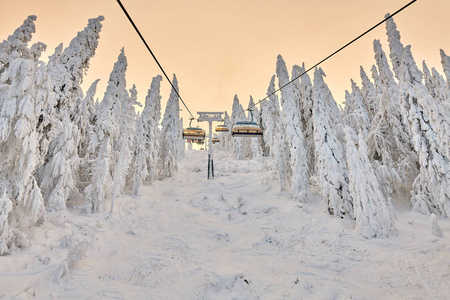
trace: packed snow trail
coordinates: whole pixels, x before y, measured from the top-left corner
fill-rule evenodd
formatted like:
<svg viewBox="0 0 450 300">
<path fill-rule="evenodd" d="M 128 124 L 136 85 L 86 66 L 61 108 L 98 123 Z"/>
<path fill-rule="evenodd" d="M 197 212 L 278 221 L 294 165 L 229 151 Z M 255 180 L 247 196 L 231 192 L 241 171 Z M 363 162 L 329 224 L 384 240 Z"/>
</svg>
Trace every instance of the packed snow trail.
<svg viewBox="0 0 450 300">
<path fill-rule="evenodd" d="M 355 233 L 353 221 L 337 219 L 328 215 L 325 203 L 319 197 L 306 204 L 293 201 L 289 192 L 279 190 L 276 172 L 268 168 L 268 161 L 261 162 L 230 159 L 227 153 L 216 153 L 215 162 L 216 180 L 206 180 L 206 152 L 188 151 L 175 176 L 144 187 L 142 197 L 127 196 L 117 199 L 114 214 L 105 213 L 83 216 L 75 212 L 51 213 L 43 226 L 33 229 L 34 245 L 29 249 L 0 259 L 0 297 L 24 299 L 30 298 L 87 299 L 354 299 L 400 299 L 404 298 L 437 299 L 450 299 L 450 264 L 449 245 L 446 236 L 450 235 L 448 220 L 439 219 L 444 234 L 444 239 L 431 236 L 429 217 L 397 208 L 399 236 L 394 238 L 366 240 Z M 85 239 L 91 246 L 65 277 L 58 279 L 56 275 L 60 265 L 73 245 Z"/>
</svg>

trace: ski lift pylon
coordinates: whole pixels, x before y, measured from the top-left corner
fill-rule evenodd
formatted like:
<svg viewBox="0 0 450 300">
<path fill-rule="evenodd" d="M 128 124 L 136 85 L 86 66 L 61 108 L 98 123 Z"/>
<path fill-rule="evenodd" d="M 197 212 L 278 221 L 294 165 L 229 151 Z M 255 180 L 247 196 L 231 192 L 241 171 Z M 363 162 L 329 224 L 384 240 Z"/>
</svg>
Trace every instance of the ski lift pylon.
<svg viewBox="0 0 450 300">
<path fill-rule="evenodd" d="M 231 132 L 233 137 L 258 137 L 263 135 L 262 131 L 259 125 L 255 122 L 253 122 L 253 115 L 252 110 L 249 110 L 249 111 L 251 115 L 251 121 L 240 121 L 233 125 L 232 132 Z"/>
</svg>

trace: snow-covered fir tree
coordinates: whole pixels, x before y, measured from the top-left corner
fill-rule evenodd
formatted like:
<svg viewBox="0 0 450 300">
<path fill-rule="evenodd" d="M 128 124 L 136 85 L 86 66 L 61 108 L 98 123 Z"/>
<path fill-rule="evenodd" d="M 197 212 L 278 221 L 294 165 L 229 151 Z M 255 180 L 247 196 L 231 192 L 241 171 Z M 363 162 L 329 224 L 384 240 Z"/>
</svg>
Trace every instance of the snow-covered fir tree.
<svg viewBox="0 0 450 300">
<path fill-rule="evenodd" d="M 185 140 L 181 138 L 182 139 L 178 139 L 177 159 L 179 163 L 185 156 L 185 144 L 186 144 Z M 183 132 L 183 118 L 180 118 L 179 121 L 179 132 Z"/>
<path fill-rule="evenodd" d="M 68 111 L 63 112 L 62 122 L 58 123 L 61 128 L 56 128 L 59 134 L 56 137 L 50 144 L 48 153 L 49 159 L 42 169 L 42 180 L 40 185 L 44 197 L 45 205 L 47 211 L 60 211 L 66 209 L 66 202 L 69 198 L 71 194 L 76 187 L 76 175 L 80 162 L 77 152 L 78 138 L 78 128 L 70 119 Z"/>
<path fill-rule="evenodd" d="M 360 68 L 360 74 L 362 81 L 361 93 L 365 107 L 366 107 L 370 123 L 373 119 L 375 115 L 378 110 L 378 97 L 377 92 L 375 86 L 370 80 L 368 76 L 365 72 L 362 66 Z"/>
<path fill-rule="evenodd" d="M 141 117 L 136 120 L 136 132 L 133 145 L 132 152 L 132 158 L 130 166 L 130 179 L 134 195 L 139 196 L 141 195 L 141 189 L 143 185 L 145 180 L 149 174 L 148 172 L 147 159 L 150 155 L 149 154 L 149 150 L 146 146 L 147 132 L 145 132 L 144 119 L 141 114 Z"/>
<path fill-rule="evenodd" d="M 422 64 L 424 76 L 424 83 L 428 91 L 433 98 L 443 104 L 450 100 L 450 88 L 447 84 L 444 78 L 439 74 L 435 68 L 432 68 L 431 73 L 424 60 Z"/>
<path fill-rule="evenodd" d="M 362 97 L 361 91 L 354 81 L 351 79 L 351 85 L 352 89 L 351 94 L 346 91 L 346 98 L 344 114 L 345 113 L 344 119 L 345 123 L 355 130 L 357 133 L 361 133 L 366 136 L 370 126 L 370 122 L 367 110 Z"/>
<path fill-rule="evenodd" d="M 121 119 L 122 105 L 123 99 L 128 99 L 128 93 L 126 87 L 125 73 L 127 68 L 127 61 L 123 48 L 114 67 L 111 73 L 103 99 L 97 110 L 97 115 L 93 133 L 90 138 L 88 151 L 90 157 L 95 157 L 92 162 L 91 167 L 91 178 L 90 183 L 85 190 L 86 200 L 82 212 L 91 213 L 101 212 L 105 210 L 106 200 L 110 194 L 112 189 L 112 179 L 115 169 L 116 156 L 113 152 L 113 146 L 118 140 L 120 136 L 120 127 L 117 121 Z"/>
<path fill-rule="evenodd" d="M 386 22 L 386 33 L 388 37 L 390 52 L 389 57 L 390 57 L 394 72 L 396 78 L 399 79 L 399 70 L 402 57 L 403 49 L 404 49 L 403 45 L 400 40 L 400 34 L 394 21 L 390 14 L 385 14 Z"/>
<path fill-rule="evenodd" d="M 307 196 L 309 192 L 309 186 L 308 169 L 304 137 L 303 134 L 301 121 L 299 115 L 300 110 L 296 107 L 300 105 L 300 90 L 297 88 L 299 84 L 295 85 L 291 84 L 281 90 L 281 94 L 283 106 L 283 122 L 285 126 L 286 134 L 286 140 L 289 146 L 290 152 L 290 160 L 292 171 L 292 175 L 290 183 L 295 199 L 303 201 L 307 201 Z M 285 85 L 290 81 L 287 69 L 284 61 L 280 55 L 278 55 L 276 73 L 279 80 L 279 86 L 280 88 Z"/>
<path fill-rule="evenodd" d="M 407 182 L 416 176 L 417 172 L 416 165 L 416 156 L 412 150 L 412 146 L 405 122 L 404 117 L 400 108 L 398 84 L 395 82 L 393 74 L 388 64 L 387 59 L 379 41 L 380 40 L 374 40 L 375 57 L 380 75 L 382 91 L 379 100 L 379 109 L 372 122 L 369 136 L 367 141 L 371 160 L 376 160 L 380 165 L 384 165 L 389 170 L 390 178 L 399 178 L 401 174 L 402 181 Z M 390 184 L 396 184 L 394 181 Z"/>
<path fill-rule="evenodd" d="M 77 178 L 80 162 L 78 147 L 81 133 L 80 129 L 74 121 L 76 108 L 76 104 L 84 100 L 83 92 L 81 88 L 83 77 L 89 66 L 90 58 L 95 54 L 95 50 L 98 44 L 99 35 L 102 25 L 99 23 L 105 19 L 101 16 L 95 19 L 90 19 L 87 27 L 76 36 L 62 53 L 51 57 L 49 61 L 49 72 L 55 94 L 56 105 L 57 123 L 52 125 L 55 137 L 50 141 L 49 150 L 45 163 L 39 171 L 39 178 L 44 194 L 47 209 L 53 211 L 66 209 L 65 203 L 69 198 L 71 194 L 78 194 L 77 184 Z"/>
<path fill-rule="evenodd" d="M 288 144 L 286 141 L 286 133 L 284 126 L 282 115 L 279 104 L 278 96 L 275 92 L 275 74 L 271 79 L 267 92 L 269 99 L 268 104 L 269 112 L 268 116 L 264 122 L 266 124 L 265 127 L 268 130 L 265 136 L 272 134 L 272 137 L 268 141 L 272 157 L 274 157 L 275 167 L 278 172 L 279 180 L 281 189 L 285 188 L 289 185 L 292 174 L 292 170 L 289 159 L 289 151 Z"/>
<path fill-rule="evenodd" d="M 140 118 L 142 119 L 145 148 L 147 149 L 147 155 L 145 156 L 148 176 L 144 180 L 151 182 L 158 178 L 159 160 L 160 135 L 159 124 L 161 116 L 161 107 L 160 84 L 163 76 L 158 75 L 152 79 L 151 85 L 145 100 L 145 106 Z"/>
<path fill-rule="evenodd" d="M 354 214 L 356 221 L 356 228 L 361 235 L 367 238 L 387 237 L 396 233 L 394 222 L 395 218 L 391 199 L 385 197 L 379 187 L 377 179 L 372 168 L 368 157 L 366 144 L 361 134 L 357 135 L 355 131 L 348 126 L 345 127 L 346 141 L 346 156 L 349 173 L 349 190 L 353 200 Z"/>
<path fill-rule="evenodd" d="M 420 172 L 414 181 L 411 200 L 414 210 L 427 214 L 434 213 L 445 216 L 449 216 L 450 212 L 450 163 L 449 158 L 442 146 L 446 145 L 448 149 L 449 136 L 448 135 L 448 121 L 450 117 L 445 109 L 440 109 L 438 102 L 433 99 L 425 87 L 422 83 L 422 74 L 416 65 L 411 53 L 410 46 L 404 48 L 400 71 L 400 81 L 401 105 L 408 122 L 408 126 L 412 139 L 414 148 L 418 154 L 420 166 Z"/>
<path fill-rule="evenodd" d="M 113 196 L 120 196 L 123 192 L 125 186 L 132 153 L 132 144 L 134 140 L 136 128 L 136 114 L 134 106 L 136 105 L 140 105 L 137 99 L 137 90 L 134 84 L 129 91 L 129 96 L 121 99 L 121 107 L 120 118 L 118 119 L 119 125 L 119 137 L 117 141 L 113 146 L 115 154 L 115 159 L 117 159 L 114 175 L 114 181 Z"/>
<path fill-rule="evenodd" d="M 11 57 L 7 68 L 1 73 L 0 96 L 0 193 L 8 198 L 13 204 L 12 210 L 8 209 L 9 214 L 8 219 L 9 224 L 8 229 L 3 230 L 0 240 L 3 245 L 2 253 L 6 253 L 14 245 L 19 248 L 23 246 L 20 228 L 29 226 L 43 216 L 43 198 L 34 175 L 37 169 L 40 157 L 38 152 L 39 136 L 36 128 L 41 108 L 47 105 L 52 94 L 45 64 L 28 59 Z"/>
<path fill-rule="evenodd" d="M 89 138 L 93 133 L 95 123 L 96 111 L 94 97 L 99 79 L 96 79 L 91 85 L 86 93 L 86 95 L 83 100 L 78 102 L 73 115 L 73 119 L 79 130 L 78 155 L 80 158 L 80 165 L 78 179 L 79 188 L 83 189 L 85 188 L 85 184 L 89 179 L 89 168 L 90 160 L 94 158 L 88 156 Z"/>
<path fill-rule="evenodd" d="M 445 50 L 440 49 L 441 62 L 443 69 L 445 75 L 447 80 L 447 83 L 450 89 L 450 56 L 446 55 L 447 54 L 443 51 Z"/>
<path fill-rule="evenodd" d="M 337 217 L 341 217 L 348 216 L 353 219 L 353 203 L 349 192 L 348 181 L 348 172 L 345 162 L 343 145 L 338 139 L 336 135 L 336 129 L 338 125 L 339 117 L 339 109 L 323 79 L 324 73 L 320 68 L 315 70 L 314 79 L 314 99 L 315 99 L 313 112 L 314 132 L 314 137 L 316 153 L 316 164 L 318 183 L 320 189 L 320 193 L 327 202 L 329 213 Z"/>
<path fill-rule="evenodd" d="M 262 150 L 260 146 L 259 137 L 251 137 L 250 139 L 251 153 L 251 158 L 261 162 L 262 159 Z M 252 97 L 250 96 L 249 106 L 248 106 L 251 110 L 252 117 L 254 122 L 259 125 L 261 122 L 259 109 L 256 107 Z"/>
<path fill-rule="evenodd" d="M 235 124 L 239 122 L 245 121 L 246 117 L 245 118 L 245 113 L 240 103 L 237 95 L 235 95 L 233 100 L 232 111 L 231 119 L 233 124 Z M 244 157 L 243 148 L 243 144 L 244 142 L 242 138 L 235 138 L 233 142 L 233 152 L 235 156 L 236 159 L 243 159 Z"/>
<path fill-rule="evenodd" d="M 179 144 L 179 140 L 182 139 L 179 124 L 179 99 L 174 89 L 172 88 L 166 107 L 162 122 L 161 141 L 159 154 L 160 164 L 160 178 L 171 177 L 177 170 L 177 155 Z M 173 83 L 174 88 L 178 90 L 178 82 L 174 73 L 172 84 Z"/>
<path fill-rule="evenodd" d="M 300 103 L 299 108 L 300 114 L 299 114 L 302 126 L 305 142 L 306 154 L 308 166 L 308 175 L 310 176 L 314 174 L 314 163 L 315 159 L 314 155 L 315 153 L 314 146 L 313 129 L 312 114 L 314 102 L 313 93 L 313 86 L 311 80 L 309 76 L 305 71 L 305 67 L 303 63 L 302 68 L 294 64 L 293 70 L 292 77 L 295 78 L 303 74 L 300 78 Z"/>
</svg>

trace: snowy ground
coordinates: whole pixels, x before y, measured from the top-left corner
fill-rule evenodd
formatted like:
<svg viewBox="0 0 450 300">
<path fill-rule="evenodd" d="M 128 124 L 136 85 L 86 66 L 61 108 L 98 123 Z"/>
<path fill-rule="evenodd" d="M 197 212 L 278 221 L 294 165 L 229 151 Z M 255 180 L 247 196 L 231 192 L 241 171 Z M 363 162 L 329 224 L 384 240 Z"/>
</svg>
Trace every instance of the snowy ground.
<svg viewBox="0 0 450 300">
<path fill-rule="evenodd" d="M 216 180 L 206 181 L 206 152 L 188 152 L 176 176 L 145 187 L 141 198 L 127 196 L 117 199 L 114 214 L 80 215 L 74 207 L 69 212 L 48 214 L 46 224 L 29 230 L 33 240 L 33 247 L 0 258 L 0 299 L 443 299 L 450 299 L 450 223 L 448 219 L 437 218 L 445 238 L 432 236 L 430 218 L 410 211 L 406 201 L 396 203 L 398 236 L 387 239 L 365 240 L 356 234 L 353 221 L 335 219 L 327 214 L 325 205 L 319 196 L 313 203 L 304 204 L 292 201 L 288 192 L 279 190 L 276 174 L 263 162 L 230 160 L 223 152 L 215 155 Z M 70 274 L 58 279 L 57 274 L 70 249 L 81 258 L 70 270 Z"/>
</svg>

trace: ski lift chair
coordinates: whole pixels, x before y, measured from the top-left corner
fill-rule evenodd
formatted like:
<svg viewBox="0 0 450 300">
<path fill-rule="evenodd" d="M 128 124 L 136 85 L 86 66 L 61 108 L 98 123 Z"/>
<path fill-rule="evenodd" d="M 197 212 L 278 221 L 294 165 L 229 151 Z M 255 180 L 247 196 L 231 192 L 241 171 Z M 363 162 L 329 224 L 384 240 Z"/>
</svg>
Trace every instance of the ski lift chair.
<svg viewBox="0 0 450 300">
<path fill-rule="evenodd" d="M 249 110 L 249 111 L 251 115 L 251 121 L 245 121 L 237 122 L 233 127 L 231 132 L 233 137 L 258 137 L 263 135 L 262 129 L 260 127 L 256 122 L 253 122 L 253 115 L 252 110 Z"/>
</svg>

